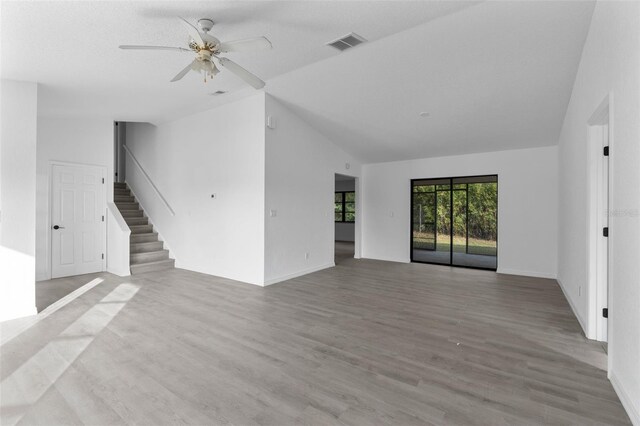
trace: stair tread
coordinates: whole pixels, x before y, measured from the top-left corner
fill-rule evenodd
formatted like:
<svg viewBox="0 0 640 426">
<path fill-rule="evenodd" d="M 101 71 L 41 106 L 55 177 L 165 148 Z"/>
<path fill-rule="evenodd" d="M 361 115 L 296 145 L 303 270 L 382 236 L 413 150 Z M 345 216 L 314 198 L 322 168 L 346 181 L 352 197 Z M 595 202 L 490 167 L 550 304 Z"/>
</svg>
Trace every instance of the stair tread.
<svg viewBox="0 0 640 426">
<path fill-rule="evenodd" d="M 145 252 L 139 253 L 131 253 L 130 258 L 130 265 L 138 265 L 156 262 L 158 261 L 167 260 L 169 254 L 168 250 L 158 250 L 156 251 Z M 158 256 L 162 257 L 158 259 L 153 259 Z"/>
<path fill-rule="evenodd" d="M 165 259 L 163 260 L 150 262 L 146 263 L 136 264 L 132 264 L 130 268 L 132 274 L 142 273 L 149 272 L 153 272 L 166 269 L 173 269 L 175 266 L 175 259 Z"/>
<path fill-rule="evenodd" d="M 139 204 L 126 183 L 118 182 L 114 182 L 114 202 L 131 230 L 130 241 L 130 269 L 132 274 L 158 271 L 175 267 L 175 260 L 169 257 L 169 251 L 164 248 L 164 242 L 158 239 L 158 233 L 154 231 L 153 224 L 149 223 L 149 218 L 145 216 L 144 211 Z"/>
<path fill-rule="evenodd" d="M 166 263 L 171 263 L 175 261 L 175 260 L 170 258 L 168 259 L 164 259 L 140 263 L 134 264 L 138 266 L 143 265 L 159 264 Z"/>
</svg>

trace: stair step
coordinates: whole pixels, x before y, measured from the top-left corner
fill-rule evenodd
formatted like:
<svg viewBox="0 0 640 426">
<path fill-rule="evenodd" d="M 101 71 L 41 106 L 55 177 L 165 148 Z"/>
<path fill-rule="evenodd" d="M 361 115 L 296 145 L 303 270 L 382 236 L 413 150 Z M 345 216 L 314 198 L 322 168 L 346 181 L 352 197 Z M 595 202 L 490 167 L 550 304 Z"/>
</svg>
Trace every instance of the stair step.
<svg viewBox="0 0 640 426">
<path fill-rule="evenodd" d="M 174 259 L 167 259 L 159 261 L 139 264 L 131 264 L 130 267 L 131 274 L 137 274 L 156 271 L 174 268 L 175 263 Z"/>
<path fill-rule="evenodd" d="M 149 242 L 130 243 L 130 254 L 138 253 L 151 252 L 156 251 L 163 250 L 164 244 L 162 241 L 153 241 Z M 143 235 L 145 234 L 140 234 Z"/>
<path fill-rule="evenodd" d="M 135 202 L 135 198 L 133 196 L 129 195 L 116 195 L 118 194 L 114 195 L 114 202 L 117 203 L 133 203 Z"/>
<path fill-rule="evenodd" d="M 138 210 L 140 205 L 136 202 L 128 202 L 124 203 L 116 202 L 116 205 L 120 211 L 127 210 Z"/>
<path fill-rule="evenodd" d="M 148 223 L 148 218 L 146 217 L 124 217 L 126 223 L 131 227 L 131 226 L 140 225 L 147 225 Z"/>
<path fill-rule="evenodd" d="M 131 230 L 131 234 L 135 234 L 152 233 L 153 231 L 153 226 L 149 224 L 145 225 L 135 225 L 129 226 L 130 230 Z"/>
<path fill-rule="evenodd" d="M 130 236 L 130 244 L 142 243 L 147 242 L 153 242 L 158 241 L 158 234 L 155 232 L 151 232 L 149 233 L 137 234 L 133 234 L 133 232 Z"/>
<path fill-rule="evenodd" d="M 123 182 L 114 182 L 114 188 L 122 188 L 126 189 L 127 188 L 127 184 Z"/>
<path fill-rule="evenodd" d="M 139 210 L 121 210 L 121 214 L 126 220 L 126 218 L 137 217 L 142 217 L 143 215 L 143 211 L 138 209 Z"/>
<path fill-rule="evenodd" d="M 131 265 L 135 264 L 139 264 L 153 262 L 167 259 L 169 258 L 169 254 L 167 250 L 157 250 L 159 251 L 136 253 L 130 254 L 130 263 Z"/>
<path fill-rule="evenodd" d="M 127 196 L 131 195 L 131 193 L 129 189 L 118 188 L 114 188 L 114 196 L 118 196 L 122 195 Z"/>
</svg>

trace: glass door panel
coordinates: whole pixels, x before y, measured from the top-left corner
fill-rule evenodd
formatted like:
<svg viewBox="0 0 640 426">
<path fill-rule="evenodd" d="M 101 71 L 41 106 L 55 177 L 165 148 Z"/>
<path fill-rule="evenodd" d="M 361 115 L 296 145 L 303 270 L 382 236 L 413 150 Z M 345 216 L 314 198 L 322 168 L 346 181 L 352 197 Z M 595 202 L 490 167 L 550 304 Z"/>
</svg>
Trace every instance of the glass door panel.
<svg viewBox="0 0 640 426">
<path fill-rule="evenodd" d="M 412 190 L 412 259 L 416 261 L 433 263 L 450 264 L 450 184 L 449 180 L 438 179 L 434 180 L 415 181 Z"/>
<path fill-rule="evenodd" d="M 412 181 L 412 229 L 411 260 L 415 262 L 434 263 L 496 270 L 497 263 L 497 175 L 438 179 L 421 179 Z"/>
</svg>

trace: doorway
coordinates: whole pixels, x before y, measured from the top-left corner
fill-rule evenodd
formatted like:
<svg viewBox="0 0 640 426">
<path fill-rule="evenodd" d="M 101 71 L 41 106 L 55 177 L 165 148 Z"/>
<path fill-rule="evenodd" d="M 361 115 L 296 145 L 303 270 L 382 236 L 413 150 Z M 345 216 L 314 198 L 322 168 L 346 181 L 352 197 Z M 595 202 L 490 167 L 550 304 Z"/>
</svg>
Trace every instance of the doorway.
<svg viewBox="0 0 640 426">
<path fill-rule="evenodd" d="M 497 249 L 498 175 L 493 175 L 428 179 L 415 179 L 411 181 L 411 262 L 430 263 L 493 270 L 497 270 Z"/>
<path fill-rule="evenodd" d="M 609 338 L 608 327 L 608 318 L 610 313 L 609 298 L 609 264 L 610 260 L 609 245 L 609 186 L 610 166 L 609 162 L 610 140 L 609 104 L 607 97 L 594 113 L 589 122 L 589 173 L 590 197 L 588 229 L 589 241 L 589 278 L 590 322 L 595 325 L 591 328 L 589 337 L 602 342 L 608 342 Z"/>
<path fill-rule="evenodd" d="M 357 213 L 356 212 L 356 178 L 347 175 L 335 174 L 334 209 L 334 220 L 335 232 L 334 236 L 335 244 L 335 257 L 334 261 L 336 265 L 344 262 L 345 260 L 354 258 L 355 252 L 355 241 Z"/>
<path fill-rule="evenodd" d="M 62 164 L 57 163 L 51 165 L 51 268 L 52 278 L 70 276 L 104 271 L 105 240 L 106 228 L 105 224 L 104 187 L 104 168 L 93 166 Z"/>
<path fill-rule="evenodd" d="M 126 145 L 126 122 L 120 122 L 116 121 L 114 124 L 114 182 L 125 182 L 126 178 L 126 154 L 124 146 Z"/>
</svg>

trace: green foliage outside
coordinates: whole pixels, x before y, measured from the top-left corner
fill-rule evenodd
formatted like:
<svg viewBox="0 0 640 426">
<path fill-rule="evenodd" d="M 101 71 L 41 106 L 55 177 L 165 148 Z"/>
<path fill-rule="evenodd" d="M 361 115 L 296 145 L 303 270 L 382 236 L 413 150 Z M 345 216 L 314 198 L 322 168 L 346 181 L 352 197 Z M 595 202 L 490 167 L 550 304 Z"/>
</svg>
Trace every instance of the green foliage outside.
<svg viewBox="0 0 640 426">
<path fill-rule="evenodd" d="M 451 213 L 451 194 L 453 194 L 453 218 L 454 252 L 466 252 L 466 242 L 467 215 L 468 213 L 469 242 L 468 253 L 477 254 L 496 255 L 497 248 L 497 183 L 491 183 L 454 184 L 453 192 L 449 191 L 451 185 L 426 185 L 414 187 L 414 209 L 413 213 L 414 223 L 414 248 L 434 249 L 434 232 L 437 228 L 437 251 L 448 251 L 450 247 Z"/>
<path fill-rule="evenodd" d="M 355 222 L 355 192 L 336 192 L 334 202 L 334 217 L 336 222 Z"/>
</svg>

